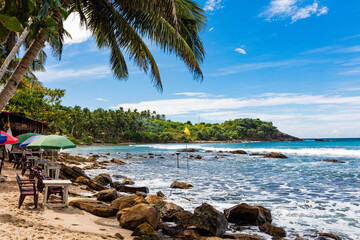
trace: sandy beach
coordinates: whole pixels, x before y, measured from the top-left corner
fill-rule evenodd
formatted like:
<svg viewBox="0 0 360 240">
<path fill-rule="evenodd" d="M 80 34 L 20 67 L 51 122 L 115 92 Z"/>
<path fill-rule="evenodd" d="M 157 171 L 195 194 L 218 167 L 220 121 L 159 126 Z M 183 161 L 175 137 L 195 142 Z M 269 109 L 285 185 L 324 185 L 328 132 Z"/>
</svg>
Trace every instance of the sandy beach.
<svg viewBox="0 0 360 240">
<path fill-rule="evenodd" d="M 42 206 L 43 194 L 39 193 L 39 205 L 37 209 L 34 209 L 33 196 L 27 196 L 22 206 L 18 210 L 19 190 L 16 180 L 16 174 L 22 171 L 11 168 L 13 164 L 5 161 L 2 171 L 2 175 L 8 176 L 4 183 L 0 183 L 0 227 L 1 235 L 0 239 L 5 240 L 57 239 L 65 240 L 70 239 L 76 240 L 77 239 L 120 239 L 114 235 L 120 233 L 126 239 L 132 239 L 131 235 L 132 231 L 125 230 L 119 227 L 116 218 L 104 218 L 98 217 L 81 210 L 72 207 L 64 208 L 48 208 Z M 70 191 L 76 190 L 77 186 L 71 186 Z M 27 172 L 23 178 L 29 178 Z M 69 200 L 76 199 L 70 197 Z"/>
</svg>

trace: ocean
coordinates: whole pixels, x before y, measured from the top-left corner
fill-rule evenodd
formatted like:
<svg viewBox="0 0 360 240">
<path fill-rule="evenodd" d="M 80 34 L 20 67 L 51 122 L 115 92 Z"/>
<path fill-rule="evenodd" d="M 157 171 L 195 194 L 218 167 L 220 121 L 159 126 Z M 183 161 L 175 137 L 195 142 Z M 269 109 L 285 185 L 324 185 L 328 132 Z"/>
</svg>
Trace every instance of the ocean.
<svg viewBox="0 0 360 240">
<path fill-rule="evenodd" d="M 158 191 L 162 191 L 169 200 L 181 206 L 187 210 L 193 210 L 204 202 L 211 204 L 220 211 L 244 202 L 253 205 L 260 205 L 271 210 L 274 225 L 283 227 L 288 233 L 287 239 L 294 239 L 297 233 L 300 237 L 312 239 L 316 232 L 326 232 L 336 234 L 344 239 L 355 240 L 360 239 L 360 139 L 331 139 L 325 142 L 318 142 L 311 138 L 301 142 L 268 142 L 187 144 L 187 147 L 197 149 L 200 153 L 180 153 L 180 167 L 176 168 L 176 157 L 175 152 L 185 148 L 186 144 L 157 144 L 106 146 L 89 146 L 81 147 L 65 151 L 75 154 L 79 153 L 85 155 L 111 152 L 110 157 L 124 159 L 127 165 L 111 165 L 109 170 L 99 169 L 86 171 L 92 177 L 102 172 L 112 175 L 124 175 L 134 180 L 137 186 L 147 186 L 150 190 L 150 194 L 154 194 Z M 235 155 L 225 151 L 241 149 L 249 153 L 260 153 L 277 152 L 287 155 L 288 159 L 270 159 L 259 156 Z M 194 188 L 187 190 L 168 188 L 174 180 L 181 181 L 192 184 Z M 347 163 L 335 163 L 321 161 L 325 159 L 336 159 Z M 203 159 L 193 159 L 188 156 L 200 154 Z M 244 229 L 245 233 L 254 233 L 254 228 Z M 156 154 L 153 158 L 149 158 L 148 153 Z M 126 158 L 128 152 L 132 158 Z M 272 239 L 264 234 L 265 239 Z"/>
</svg>

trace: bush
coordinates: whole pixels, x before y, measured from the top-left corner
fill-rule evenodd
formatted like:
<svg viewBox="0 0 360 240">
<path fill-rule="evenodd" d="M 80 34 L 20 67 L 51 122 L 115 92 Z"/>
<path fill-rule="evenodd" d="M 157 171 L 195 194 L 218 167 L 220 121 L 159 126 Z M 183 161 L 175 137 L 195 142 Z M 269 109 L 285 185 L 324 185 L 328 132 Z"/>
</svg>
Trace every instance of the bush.
<svg viewBox="0 0 360 240">
<path fill-rule="evenodd" d="M 79 142 L 79 140 L 74 137 L 70 137 L 69 140 L 75 144 L 78 144 Z"/>
</svg>

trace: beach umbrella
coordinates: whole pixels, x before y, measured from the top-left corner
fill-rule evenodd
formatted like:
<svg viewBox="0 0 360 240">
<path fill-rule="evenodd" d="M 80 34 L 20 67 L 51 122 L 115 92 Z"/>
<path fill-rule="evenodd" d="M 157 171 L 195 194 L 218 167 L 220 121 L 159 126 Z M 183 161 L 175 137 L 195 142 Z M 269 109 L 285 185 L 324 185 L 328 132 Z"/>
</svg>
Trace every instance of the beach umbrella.
<svg viewBox="0 0 360 240">
<path fill-rule="evenodd" d="M 35 135 L 22 142 L 19 146 L 21 148 L 25 148 L 31 143 L 37 139 L 43 137 L 44 137 L 44 135 L 40 135 L 39 134 Z"/>
<path fill-rule="evenodd" d="M 21 144 L 28 139 L 34 136 L 37 136 L 41 134 L 35 133 L 25 133 L 27 134 L 22 134 L 15 137 L 19 140 L 17 144 L 14 145 L 17 146 Z"/>
<path fill-rule="evenodd" d="M 2 144 L 7 140 L 7 136 L 5 135 L 0 133 L 0 144 Z"/>
<path fill-rule="evenodd" d="M 54 135 L 47 135 L 49 136 L 44 136 L 35 140 L 26 147 L 30 148 L 34 148 L 49 149 L 55 150 L 72 148 L 76 148 L 76 145 L 65 137 L 64 136 Z M 53 151 L 52 153 L 52 162 L 53 160 Z"/>
<path fill-rule="evenodd" d="M 18 139 L 2 131 L 1 132 L 0 131 L 1 135 L 6 135 L 7 138 L 5 142 L 1 143 L 1 145 L 8 144 L 14 144 L 18 142 Z"/>
<path fill-rule="evenodd" d="M 44 136 L 35 140 L 26 147 L 30 148 L 34 148 L 51 149 L 63 149 L 74 148 L 77 146 L 76 145 L 65 137 L 64 136 L 54 135 L 47 135 L 49 136 Z"/>
</svg>

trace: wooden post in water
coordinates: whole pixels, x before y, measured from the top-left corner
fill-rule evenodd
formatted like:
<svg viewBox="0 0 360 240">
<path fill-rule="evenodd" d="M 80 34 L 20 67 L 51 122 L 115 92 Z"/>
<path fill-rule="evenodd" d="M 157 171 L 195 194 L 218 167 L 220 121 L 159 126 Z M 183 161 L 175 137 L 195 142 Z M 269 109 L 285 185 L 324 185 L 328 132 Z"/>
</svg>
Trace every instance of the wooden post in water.
<svg viewBox="0 0 360 240">
<path fill-rule="evenodd" d="M 177 158 L 177 168 L 179 168 L 179 158 L 180 152 L 176 152 Z"/>
</svg>

